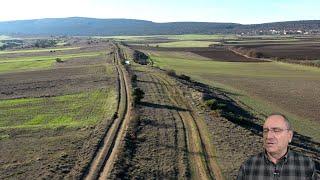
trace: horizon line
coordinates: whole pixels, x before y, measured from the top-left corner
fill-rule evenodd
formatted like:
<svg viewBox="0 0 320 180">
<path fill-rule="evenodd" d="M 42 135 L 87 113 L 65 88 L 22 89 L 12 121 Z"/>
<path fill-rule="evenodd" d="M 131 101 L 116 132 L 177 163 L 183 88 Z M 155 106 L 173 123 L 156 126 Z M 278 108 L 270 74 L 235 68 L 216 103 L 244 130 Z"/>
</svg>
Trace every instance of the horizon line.
<svg viewBox="0 0 320 180">
<path fill-rule="evenodd" d="M 183 21 L 168 21 L 162 22 L 150 20 L 141 19 L 127 18 L 109 18 L 91 17 L 75 16 L 72 16 L 68 17 L 50 17 L 38 18 L 24 19 L 6 20 L 0 20 L 0 23 L 14 22 L 19 21 L 31 21 L 35 20 L 54 19 L 61 19 L 80 18 L 94 19 L 105 20 L 134 20 L 150 22 L 155 23 L 160 23 L 158 24 L 165 23 L 228 23 L 233 24 L 248 25 L 267 24 L 275 23 L 288 22 L 310 21 L 320 21 L 319 19 L 307 19 L 293 20 L 275 21 L 269 22 L 251 23 L 245 23 L 229 22 L 211 21 L 187 21 L 189 20 Z"/>
</svg>

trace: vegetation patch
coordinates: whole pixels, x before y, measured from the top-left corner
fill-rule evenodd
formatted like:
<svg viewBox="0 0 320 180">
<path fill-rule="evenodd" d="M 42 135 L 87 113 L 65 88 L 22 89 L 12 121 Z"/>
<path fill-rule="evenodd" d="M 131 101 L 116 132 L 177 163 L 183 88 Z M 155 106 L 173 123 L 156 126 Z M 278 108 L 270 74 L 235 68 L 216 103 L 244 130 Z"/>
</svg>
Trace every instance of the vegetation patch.
<svg viewBox="0 0 320 180">
<path fill-rule="evenodd" d="M 0 54 L 9 54 L 24 53 L 28 53 L 41 52 L 45 52 L 60 51 L 65 51 L 77 49 L 80 49 L 80 47 L 70 47 L 68 48 L 53 48 L 39 49 L 41 48 L 37 49 L 22 50 L 8 51 L 0 51 Z"/>
<path fill-rule="evenodd" d="M 145 94 L 143 90 L 139 88 L 135 88 L 133 91 L 132 95 L 133 97 L 134 103 L 136 104 L 140 103 L 142 99 L 143 99 Z"/>
<path fill-rule="evenodd" d="M 105 118 L 111 117 L 115 110 L 116 104 L 116 91 L 109 89 L 102 89 L 94 91 L 60 96 L 55 97 L 35 98 L 4 100 L 0 101 L 1 116 L 0 117 L 0 129 L 13 128 L 26 128 L 35 127 L 52 128 L 64 126 L 69 127 L 81 127 L 95 124 Z"/>
<path fill-rule="evenodd" d="M 161 43 L 153 44 L 149 44 L 150 46 L 163 47 L 208 47 L 213 44 L 217 44 L 217 42 L 205 41 L 177 41 L 175 42 Z"/>
<path fill-rule="evenodd" d="M 32 57 L 14 58 L 4 58 L 0 59 L 0 73 L 15 71 L 26 70 L 35 69 L 48 68 L 52 66 L 55 62 L 57 62 L 56 58 L 60 59 L 67 60 L 75 58 L 100 56 L 104 53 L 100 52 L 90 52 L 92 53 L 87 53 L 69 54 L 65 55 L 49 56 L 36 56 Z"/>
</svg>

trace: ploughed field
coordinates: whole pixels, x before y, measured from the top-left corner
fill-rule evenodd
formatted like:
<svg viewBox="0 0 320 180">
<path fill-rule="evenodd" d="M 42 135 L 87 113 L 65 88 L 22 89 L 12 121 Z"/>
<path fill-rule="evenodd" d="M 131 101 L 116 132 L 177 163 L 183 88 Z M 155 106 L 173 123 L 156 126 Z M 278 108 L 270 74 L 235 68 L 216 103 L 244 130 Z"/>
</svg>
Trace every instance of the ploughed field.
<svg viewBox="0 0 320 180">
<path fill-rule="evenodd" d="M 281 59 L 302 60 L 320 60 L 320 42 L 305 43 L 301 42 L 301 43 L 297 42 L 296 43 L 280 44 L 253 44 L 245 45 L 247 44 L 240 45 L 236 45 L 236 47 L 251 50 L 262 53 L 262 57 L 269 58 Z"/>
<path fill-rule="evenodd" d="M 109 58 L 108 53 L 113 50 L 107 42 L 100 42 L 93 45 L 85 44 L 69 48 L 38 49 L 15 51 L 0 51 L 0 175 L 0 179 L 11 179 L 56 178 L 71 178 L 80 177 L 90 161 L 97 146 L 105 130 L 111 123 L 111 119 L 116 109 L 116 73 L 111 63 L 113 59 Z M 57 63 L 55 58 L 60 58 L 63 62 Z"/>
<path fill-rule="evenodd" d="M 278 111 L 285 113 L 292 119 L 296 130 L 319 141 L 320 135 L 318 130 L 319 124 L 318 118 L 320 115 L 317 107 L 320 102 L 319 86 L 320 80 L 320 71 L 318 68 L 289 64 L 274 62 L 267 62 L 261 63 L 253 62 L 249 63 L 237 62 L 221 62 L 215 59 L 210 59 L 216 61 L 208 61 L 208 58 L 198 58 L 197 54 L 189 52 L 184 54 L 177 51 L 179 49 L 172 49 L 169 51 L 163 49 L 157 50 L 154 48 L 146 50 L 146 47 L 140 48 L 149 55 L 153 61 L 154 65 L 163 68 L 176 70 L 178 74 L 182 73 L 202 82 L 224 89 L 236 98 L 242 101 L 258 113 L 267 114 L 271 112 Z M 215 51 L 211 51 L 213 55 Z"/>
<path fill-rule="evenodd" d="M 266 62 L 263 60 L 255 59 L 242 56 L 231 51 L 224 47 L 201 47 L 197 48 L 193 47 L 189 48 L 183 48 L 179 47 L 177 48 L 159 47 L 155 47 L 135 46 L 133 44 L 132 48 L 136 48 L 142 50 L 159 52 L 163 52 L 171 54 L 173 53 L 180 52 L 180 54 L 185 53 L 185 54 L 190 53 L 196 54 L 206 58 L 209 60 L 221 61 L 232 62 Z"/>
<path fill-rule="evenodd" d="M 236 102 L 254 117 L 246 117 L 249 121 L 251 128 L 261 126 L 266 115 L 272 112 L 280 112 L 286 114 L 292 123 L 295 133 L 292 149 L 300 151 L 316 160 L 318 167 L 320 162 L 319 155 L 320 138 L 319 129 L 319 112 L 317 108 L 320 103 L 320 95 L 318 89 L 320 89 L 320 69 L 315 67 L 311 67 L 300 65 L 268 61 L 262 61 L 255 59 L 258 62 L 250 62 L 233 59 L 226 62 L 223 58 L 228 56 L 229 50 L 225 49 L 226 55 L 222 55 L 213 48 L 205 48 L 213 55 L 207 56 L 198 52 L 203 50 L 203 48 L 170 48 L 142 47 L 134 46 L 149 55 L 154 67 L 176 72 L 176 74 L 190 76 L 192 80 L 206 84 L 232 99 Z M 221 143 L 213 142 L 217 145 L 218 153 L 227 153 L 229 148 L 234 148 L 233 139 L 223 135 L 227 139 L 220 140 L 223 127 L 230 130 L 227 124 L 220 124 L 222 120 L 211 125 L 212 121 L 207 121 L 208 127 L 212 128 L 211 134 Z M 226 111 L 221 114 L 236 127 L 238 125 L 246 127 L 247 121 L 227 109 L 221 108 L 217 112 Z M 227 161 L 218 158 L 218 164 L 231 168 L 233 167 Z M 249 139 L 243 140 L 243 148 L 249 144 L 253 147 L 259 147 Z M 236 170 L 229 170 L 226 177 L 231 177 L 231 174 L 235 174 Z M 254 130 L 255 137 L 253 139 L 259 140 L 261 135 Z M 237 136 L 244 133 L 236 130 L 232 136 Z M 239 153 L 233 153 L 233 157 L 240 155 Z M 252 58 L 241 57 L 243 58 L 252 60 Z M 241 56 L 236 53 L 235 56 Z M 230 141 L 226 144 L 224 141 Z M 218 130 L 215 126 L 219 126 Z M 259 128 L 255 129 L 259 132 Z M 182 79 L 186 77 L 181 76 Z"/>
</svg>

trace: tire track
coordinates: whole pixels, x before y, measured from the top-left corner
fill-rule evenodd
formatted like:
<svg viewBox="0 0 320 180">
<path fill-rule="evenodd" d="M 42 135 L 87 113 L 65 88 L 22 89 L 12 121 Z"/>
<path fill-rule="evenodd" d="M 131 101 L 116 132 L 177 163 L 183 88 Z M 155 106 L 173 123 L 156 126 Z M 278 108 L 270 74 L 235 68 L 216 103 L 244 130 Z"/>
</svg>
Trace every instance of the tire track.
<svg viewBox="0 0 320 180">
<path fill-rule="evenodd" d="M 190 170 L 189 163 L 187 156 L 187 151 L 186 153 L 187 148 L 182 145 L 183 144 L 187 147 L 187 135 L 183 120 L 178 111 L 179 110 L 170 110 L 172 117 L 173 115 L 173 119 L 175 130 L 175 135 L 176 155 L 174 155 L 178 158 L 176 159 L 176 163 L 178 166 L 176 170 L 180 175 L 188 176 L 186 171 Z M 153 82 L 155 82 L 157 91 L 158 92 L 160 97 L 159 100 L 167 104 L 171 102 L 169 96 L 166 96 L 165 85 L 159 81 L 159 79 L 153 75 L 150 74 L 150 77 Z M 184 140 L 182 144 L 178 141 L 178 137 L 179 133 L 178 132 L 180 128 L 183 131 L 182 136 L 184 136 L 179 138 Z M 165 100 L 169 101 L 167 102 L 163 101 Z M 185 165 L 186 167 L 182 166 Z"/>
<path fill-rule="evenodd" d="M 137 86 L 145 92 L 145 96 L 142 102 L 138 105 L 137 109 L 139 112 L 139 120 L 140 126 L 137 127 L 138 131 L 137 136 L 138 141 L 136 150 L 131 160 L 130 168 L 124 178 L 131 179 L 188 179 L 187 150 L 181 119 L 177 118 L 176 111 L 164 90 L 163 84 L 157 83 L 156 79 L 153 78 L 152 73 L 146 68 L 142 67 L 134 73 L 138 76 Z"/>
<path fill-rule="evenodd" d="M 209 137 L 207 135 L 205 124 L 203 124 L 201 120 L 196 120 L 195 116 L 191 111 L 193 108 L 186 102 L 182 96 L 181 92 L 166 79 L 160 75 L 155 77 L 166 86 L 167 93 L 172 101 L 175 105 L 182 108 L 189 109 L 189 111 L 184 112 L 178 111 L 179 115 L 182 119 L 185 125 L 187 130 L 188 144 L 189 151 L 194 152 L 198 152 L 191 155 L 190 161 L 194 163 L 192 168 L 194 173 L 192 176 L 195 178 L 206 179 L 223 179 L 221 171 L 214 158 L 215 154 L 213 150 L 213 146 L 211 145 Z"/>
<path fill-rule="evenodd" d="M 119 95 L 118 102 L 118 112 L 117 110 L 118 117 L 113 122 L 110 128 L 107 132 L 103 139 L 102 143 L 91 163 L 89 168 L 85 174 L 84 179 L 89 180 L 101 179 L 105 179 L 108 177 L 119 150 L 119 148 L 121 141 L 124 137 L 125 130 L 127 129 L 129 118 L 130 120 L 130 110 L 131 108 L 129 87 L 126 72 L 121 65 L 120 61 L 122 60 L 120 54 L 120 50 L 118 46 L 114 44 L 114 65 L 118 74 Z"/>
</svg>

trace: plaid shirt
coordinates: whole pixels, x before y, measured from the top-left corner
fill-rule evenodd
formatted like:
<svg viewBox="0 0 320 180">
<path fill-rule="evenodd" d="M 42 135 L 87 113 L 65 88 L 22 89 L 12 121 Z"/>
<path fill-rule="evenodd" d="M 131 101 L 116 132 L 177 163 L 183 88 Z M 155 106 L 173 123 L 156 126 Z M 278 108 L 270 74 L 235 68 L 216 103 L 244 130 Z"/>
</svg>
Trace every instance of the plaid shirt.
<svg viewBox="0 0 320 180">
<path fill-rule="evenodd" d="M 246 161 L 241 165 L 238 175 L 237 180 L 303 180 L 308 179 L 313 180 L 317 180 L 318 178 L 315 167 L 314 162 L 309 158 L 296 152 L 288 150 L 287 154 L 282 158 L 280 160 L 277 164 L 272 163 L 268 158 L 265 152 L 259 153 L 258 155 L 252 156 Z"/>
</svg>

